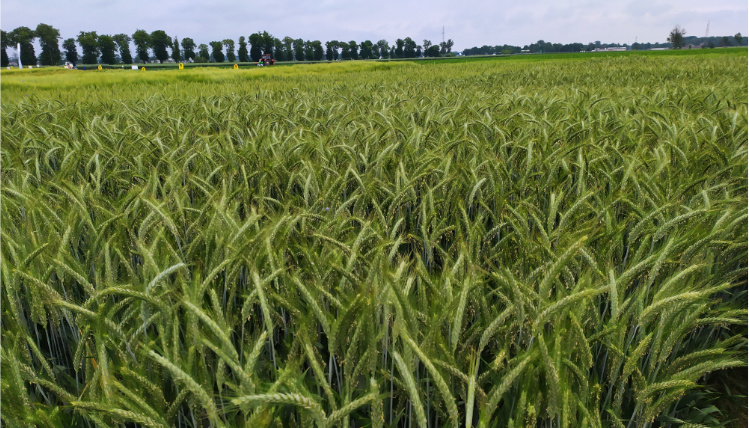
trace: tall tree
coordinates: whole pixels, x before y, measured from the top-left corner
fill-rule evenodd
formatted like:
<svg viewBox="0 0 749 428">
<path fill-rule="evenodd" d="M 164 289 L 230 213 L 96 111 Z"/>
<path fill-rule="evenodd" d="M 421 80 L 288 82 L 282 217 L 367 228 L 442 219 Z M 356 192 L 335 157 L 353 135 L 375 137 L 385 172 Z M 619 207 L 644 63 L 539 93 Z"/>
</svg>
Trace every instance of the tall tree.
<svg viewBox="0 0 749 428">
<path fill-rule="evenodd" d="M 454 42 L 452 39 L 448 39 L 445 43 L 445 45 L 447 53 L 451 53 L 452 47 L 454 46 Z"/>
<path fill-rule="evenodd" d="M 372 57 L 373 59 L 377 59 L 380 58 L 381 54 L 380 53 L 380 49 L 379 45 L 375 44 L 373 44 L 372 47 Z"/>
<path fill-rule="evenodd" d="M 216 62 L 220 63 L 225 61 L 225 57 L 223 51 L 222 53 L 223 46 L 223 42 L 217 41 L 211 41 L 210 45 L 212 49 L 212 54 L 215 62 Z"/>
<path fill-rule="evenodd" d="M 235 62 L 236 60 L 236 56 L 234 51 L 235 49 L 235 44 L 233 40 L 231 39 L 224 39 L 222 42 L 224 46 L 226 49 L 226 59 L 230 62 Z"/>
<path fill-rule="evenodd" d="M 382 39 L 377 42 L 382 59 L 383 58 L 384 59 L 389 58 L 389 45 L 387 41 L 383 39 Z"/>
<path fill-rule="evenodd" d="M 352 60 L 358 60 L 359 58 L 358 49 L 358 45 L 355 40 L 351 40 L 348 44 L 349 44 L 350 56 Z"/>
<path fill-rule="evenodd" d="M 268 54 L 273 55 L 273 50 L 275 43 L 275 38 L 270 34 L 266 31 L 263 31 L 261 35 L 262 37 L 262 48 L 263 54 Z"/>
<path fill-rule="evenodd" d="M 426 39 L 424 39 L 423 42 L 422 47 L 423 45 L 423 50 L 425 53 L 425 57 L 426 55 L 426 53 L 432 45 L 432 43 L 430 40 Z"/>
<path fill-rule="evenodd" d="M 37 37 L 34 31 L 27 27 L 23 26 L 15 29 L 9 34 L 9 39 L 12 44 L 20 44 L 21 50 L 20 57 L 22 64 L 31 65 L 36 65 L 37 63 L 33 42 Z"/>
<path fill-rule="evenodd" d="M 116 49 L 114 40 L 111 36 L 107 35 L 99 35 L 97 42 L 98 46 L 101 53 L 101 63 L 108 64 L 112 65 L 116 63 L 115 53 Z"/>
<path fill-rule="evenodd" d="M 133 34 L 132 37 L 134 43 L 136 47 L 137 54 L 139 58 L 143 63 L 147 63 L 149 57 L 149 53 L 148 51 L 151 47 L 151 39 L 149 34 L 144 30 L 137 29 Z"/>
<path fill-rule="evenodd" d="M 307 61 L 312 61 L 314 58 L 314 53 L 311 42 L 309 40 L 304 43 L 304 60 Z"/>
<path fill-rule="evenodd" d="M 684 43 L 683 37 L 686 32 L 686 30 L 677 25 L 671 31 L 668 36 L 667 41 L 673 44 L 674 49 L 679 49 L 683 47 Z"/>
<path fill-rule="evenodd" d="M 404 42 L 403 57 L 408 58 L 415 58 L 416 56 L 416 49 L 417 45 L 415 41 L 409 37 L 404 38 Z"/>
<path fill-rule="evenodd" d="M 195 42 L 191 38 L 187 37 L 182 39 L 182 47 L 184 51 L 184 57 L 186 61 L 195 60 L 196 55 L 194 50 L 196 46 Z"/>
<path fill-rule="evenodd" d="M 175 62 L 180 62 L 182 59 L 182 55 L 180 51 L 180 46 L 178 38 L 175 36 L 172 43 L 172 57 Z"/>
<path fill-rule="evenodd" d="M 9 67 L 9 58 L 6 49 L 10 42 L 8 33 L 4 31 L 0 30 L 0 53 L 1 57 L 0 66 L 5 67 Z"/>
<path fill-rule="evenodd" d="M 286 56 L 285 47 L 283 41 L 278 39 L 279 38 L 274 38 L 274 52 L 272 57 L 275 59 L 279 61 L 285 60 Z"/>
<path fill-rule="evenodd" d="M 157 30 L 150 33 L 151 45 L 155 57 L 162 63 L 168 59 L 169 55 L 166 48 L 171 48 L 171 38 L 162 30 Z"/>
<path fill-rule="evenodd" d="M 334 40 L 331 41 L 327 42 L 326 43 L 326 59 L 329 61 L 337 60 L 338 58 L 338 52 L 337 50 L 338 46 L 338 42 Z"/>
<path fill-rule="evenodd" d="M 740 32 L 734 35 L 734 39 L 736 40 L 737 45 L 741 45 L 743 38 L 743 37 Z"/>
<path fill-rule="evenodd" d="M 283 39 L 284 49 L 286 56 L 285 58 L 282 58 L 286 61 L 293 61 L 294 59 L 294 52 L 292 46 L 294 42 L 294 39 L 286 35 Z"/>
<path fill-rule="evenodd" d="M 61 53 L 59 45 L 59 39 L 61 39 L 59 30 L 47 24 L 40 23 L 36 28 L 35 32 L 38 37 L 41 48 L 41 52 L 39 58 L 39 62 L 43 65 L 53 66 L 59 64 L 61 60 Z"/>
<path fill-rule="evenodd" d="M 75 66 L 78 60 L 78 55 L 77 48 L 75 43 L 75 39 L 69 38 L 63 41 L 63 48 L 65 51 L 66 61 L 67 61 Z"/>
<path fill-rule="evenodd" d="M 254 33 L 249 36 L 249 41 L 251 46 L 250 51 L 250 57 L 253 62 L 258 62 L 262 56 L 262 49 L 263 39 L 261 33 Z"/>
<path fill-rule="evenodd" d="M 370 40 L 366 40 L 359 45 L 360 51 L 360 55 L 362 59 L 372 59 L 373 54 L 372 49 L 373 51 L 373 44 Z"/>
<path fill-rule="evenodd" d="M 404 56 L 404 45 L 405 43 L 403 39 L 397 39 L 396 41 L 395 54 L 395 58 L 403 58 Z"/>
<path fill-rule="evenodd" d="M 351 53 L 349 44 L 344 42 L 340 42 L 341 49 L 341 53 L 340 58 L 343 60 L 350 60 L 351 58 Z"/>
<path fill-rule="evenodd" d="M 238 58 L 240 62 L 249 62 L 249 54 L 248 52 L 246 39 L 244 36 L 240 36 L 239 41 Z"/>
<path fill-rule="evenodd" d="M 304 43 L 303 39 L 297 39 L 295 40 L 294 41 L 294 46 L 295 60 L 298 61 L 303 61 L 304 59 Z"/>
<path fill-rule="evenodd" d="M 119 49 L 120 56 L 121 60 L 124 64 L 133 64 L 133 59 L 130 50 L 131 37 L 126 34 L 116 34 L 113 38 Z"/>
<path fill-rule="evenodd" d="M 82 64 L 97 64 L 99 53 L 98 36 L 95 31 L 89 32 L 85 32 L 81 31 L 78 36 L 77 40 L 82 49 L 83 54 L 82 59 Z"/>
<path fill-rule="evenodd" d="M 317 61 L 321 61 L 323 59 L 324 55 L 324 50 L 323 50 L 321 41 L 317 40 L 315 40 L 310 43 L 312 43 L 313 55 L 313 60 Z"/>
<path fill-rule="evenodd" d="M 198 55 L 195 59 L 195 62 L 208 62 L 210 57 L 210 54 L 208 50 L 208 45 L 204 44 L 200 44 L 198 47 L 199 51 L 198 50 Z"/>
</svg>

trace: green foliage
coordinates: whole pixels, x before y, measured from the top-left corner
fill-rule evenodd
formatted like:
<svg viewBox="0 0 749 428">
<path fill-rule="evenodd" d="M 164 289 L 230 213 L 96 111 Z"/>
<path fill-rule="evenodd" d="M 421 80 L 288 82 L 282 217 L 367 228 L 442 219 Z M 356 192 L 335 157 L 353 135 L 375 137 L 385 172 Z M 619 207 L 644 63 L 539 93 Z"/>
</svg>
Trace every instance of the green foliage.
<svg viewBox="0 0 749 428">
<path fill-rule="evenodd" d="M 130 50 L 130 42 L 132 41 L 131 37 L 126 34 L 118 34 L 112 37 L 119 48 L 120 56 L 122 63 L 127 64 L 133 64 L 133 59 Z"/>
<path fill-rule="evenodd" d="M 144 30 L 137 29 L 132 35 L 132 39 L 136 47 L 136 51 L 139 59 L 142 63 L 147 63 L 149 56 L 149 50 L 152 46 L 151 36 Z"/>
<path fill-rule="evenodd" d="M 233 70 L 207 69 L 149 72 L 4 71 L 2 77 L 2 184 L 0 268 L 3 340 L 0 351 L 3 422 L 9 426 L 595 426 L 676 426 L 687 423 L 715 426 L 727 418 L 714 407 L 723 391 L 712 386 L 732 368 L 747 366 L 747 50 L 741 55 L 635 55 L 567 60 L 441 62 L 357 62 Z"/>
<path fill-rule="evenodd" d="M 194 60 L 196 55 L 194 50 L 196 46 L 195 42 L 190 38 L 182 38 L 182 47 L 184 52 L 183 56 L 186 61 L 190 60 Z"/>
<path fill-rule="evenodd" d="M 83 32 L 83 31 L 78 34 L 77 40 L 82 49 L 83 54 L 82 57 L 82 62 L 85 64 L 97 64 L 100 51 L 98 40 L 99 37 L 96 32 Z"/>
<path fill-rule="evenodd" d="M 38 36 L 34 31 L 27 27 L 22 26 L 16 28 L 9 33 L 8 37 L 12 45 L 20 44 L 21 51 L 20 55 L 22 64 L 27 65 L 37 65 L 37 56 L 36 58 L 33 42 Z"/>
<path fill-rule="evenodd" d="M 102 35 L 98 37 L 97 43 L 101 53 L 101 62 L 105 64 L 115 64 L 116 60 L 115 55 L 116 46 L 113 37 L 106 35 Z"/>
<path fill-rule="evenodd" d="M 169 58 L 169 54 L 167 48 L 172 48 L 172 42 L 170 37 L 162 30 L 155 30 L 150 35 L 150 47 L 152 48 L 154 56 L 162 63 Z"/>
<path fill-rule="evenodd" d="M 215 62 L 223 62 L 225 61 L 225 57 L 223 52 L 222 51 L 224 45 L 223 42 L 219 41 L 214 41 L 209 43 L 212 49 L 212 55 Z"/>
<path fill-rule="evenodd" d="M 35 32 L 39 40 L 41 47 L 41 52 L 39 58 L 40 65 L 58 65 L 61 60 L 61 54 L 59 44 L 60 34 L 58 29 L 46 24 L 39 24 L 36 28 Z"/>
</svg>

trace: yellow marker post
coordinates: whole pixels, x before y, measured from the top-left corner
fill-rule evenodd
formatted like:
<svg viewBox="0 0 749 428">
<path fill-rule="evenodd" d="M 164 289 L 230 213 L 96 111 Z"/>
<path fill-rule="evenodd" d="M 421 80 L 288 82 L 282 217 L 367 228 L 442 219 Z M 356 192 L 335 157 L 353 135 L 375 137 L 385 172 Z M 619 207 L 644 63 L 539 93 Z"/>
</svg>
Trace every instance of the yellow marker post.
<svg viewBox="0 0 749 428">
<path fill-rule="evenodd" d="M 102 68 L 103 70 L 102 65 L 98 65 L 98 70 L 102 70 Z"/>
<path fill-rule="evenodd" d="M 240 68 L 239 67 L 238 64 L 234 64 L 233 68 L 236 69 Z"/>
<path fill-rule="evenodd" d="M 183 70 L 184 68 L 184 64 L 180 62 L 178 66 L 179 70 Z"/>
<path fill-rule="evenodd" d="M 144 67 L 141 68 L 142 71 L 146 71 L 146 68 Z"/>
</svg>

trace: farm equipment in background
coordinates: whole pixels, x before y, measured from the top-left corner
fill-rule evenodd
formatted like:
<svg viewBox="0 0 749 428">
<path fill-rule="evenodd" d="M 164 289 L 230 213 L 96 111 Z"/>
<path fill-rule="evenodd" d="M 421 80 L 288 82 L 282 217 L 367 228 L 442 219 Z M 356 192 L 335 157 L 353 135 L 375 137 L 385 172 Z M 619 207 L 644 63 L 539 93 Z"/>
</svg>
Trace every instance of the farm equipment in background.
<svg viewBox="0 0 749 428">
<path fill-rule="evenodd" d="M 262 57 L 260 62 L 261 62 L 263 66 L 268 66 L 275 65 L 275 60 L 271 58 L 271 55 L 269 54 L 264 54 Z"/>
</svg>

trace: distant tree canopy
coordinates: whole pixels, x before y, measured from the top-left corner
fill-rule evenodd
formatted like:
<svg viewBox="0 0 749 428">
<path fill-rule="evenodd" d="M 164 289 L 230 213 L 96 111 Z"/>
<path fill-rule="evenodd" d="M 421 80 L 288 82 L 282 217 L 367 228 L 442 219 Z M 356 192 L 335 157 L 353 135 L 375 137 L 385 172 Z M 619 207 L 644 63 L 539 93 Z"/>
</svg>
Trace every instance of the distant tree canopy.
<svg viewBox="0 0 749 428">
<path fill-rule="evenodd" d="M 668 36 L 667 41 L 672 42 L 674 49 L 681 49 L 684 45 L 684 35 L 686 32 L 686 30 L 677 25 L 671 31 Z"/>
<path fill-rule="evenodd" d="M 194 50 L 196 47 L 196 45 L 192 38 L 187 37 L 182 39 L 182 46 L 184 53 L 183 55 L 185 60 L 189 61 L 190 60 L 195 60 L 196 54 Z"/>
<path fill-rule="evenodd" d="M 149 34 L 144 30 L 137 29 L 132 35 L 132 39 L 136 47 L 136 50 L 139 60 L 144 63 L 147 63 L 149 56 L 148 50 L 150 49 L 151 45 L 151 39 Z"/>
<path fill-rule="evenodd" d="M 35 32 L 40 41 L 41 51 L 39 58 L 40 65 L 49 65 L 47 66 L 58 65 L 61 61 L 61 53 L 59 45 L 60 33 L 58 29 L 46 24 L 40 23 L 36 28 Z"/>
<path fill-rule="evenodd" d="M 175 36 L 172 43 L 172 59 L 176 62 L 178 62 L 182 60 L 182 56 L 180 50 L 180 46 L 178 38 Z"/>
<path fill-rule="evenodd" d="M 171 48 L 172 42 L 170 37 L 162 30 L 156 30 L 150 34 L 150 38 L 152 50 L 154 55 L 161 64 L 169 58 L 169 53 L 167 52 L 167 48 Z"/>
<path fill-rule="evenodd" d="M 37 37 L 36 33 L 28 27 L 23 26 L 17 28 L 10 32 L 9 39 L 12 44 L 20 44 L 21 50 L 20 57 L 22 64 L 31 65 L 36 65 L 37 63 L 33 42 Z"/>
<path fill-rule="evenodd" d="M 125 64 L 132 64 L 133 62 L 132 56 L 130 50 L 130 42 L 132 41 L 131 37 L 126 34 L 118 34 L 113 36 L 113 40 L 117 45 L 119 49 L 121 61 Z"/>
<path fill-rule="evenodd" d="M 249 62 L 250 58 L 249 57 L 249 53 L 247 48 L 247 44 L 246 40 L 244 36 L 240 36 L 239 41 L 238 58 L 240 62 Z"/>
<path fill-rule="evenodd" d="M 226 49 L 226 59 L 230 62 L 235 62 L 236 58 L 234 50 L 235 50 L 235 45 L 233 40 L 231 39 L 223 39 L 223 44 Z"/>
<path fill-rule="evenodd" d="M 212 55 L 215 62 L 224 62 L 225 60 L 225 56 L 223 52 L 222 53 L 223 47 L 223 42 L 219 41 L 211 41 L 210 45 L 212 49 Z"/>
<path fill-rule="evenodd" d="M 70 63 L 75 65 L 78 60 L 78 54 L 76 46 L 75 39 L 73 38 L 67 38 L 63 43 L 63 48 L 65 52 L 66 61 L 70 62 Z"/>
<path fill-rule="evenodd" d="M 198 54 L 195 59 L 195 62 L 208 62 L 210 57 L 210 54 L 208 50 L 208 45 L 204 44 L 200 44 L 198 47 Z"/>
<path fill-rule="evenodd" d="M 251 46 L 250 51 L 250 55 L 251 61 L 255 62 L 259 61 L 262 56 L 262 48 L 261 46 L 263 42 L 262 34 L 261 36 L 259 33 L 254 33 L 249 36 L 249 42 Z"/>
<path fill-rule="evenodd" d="M 82 49 L 82 60 L 83 64 L 97 64 L 100 51 L 98 41 L 98 36 L 95 31 L 89 32 L 85 32 L 81 31 L 77 38 L 78 43 Z"/>
<path fill-rule="evenodd" d="M 4 31 L 0 30 L 0 51 L 1 59 L 0 63 L 3 68 L 9 66 L 9 58 L 6 49 L 9 43 L 10 43 L 8 33 Z"/>
<path fill-rule="evenodd" d="M 101 63 L 108 64 L 112 65 L 116 63 L 115 53 L 116 49 L 115 41 L 111 36 L 107 35 L 100 35 L 98 38 L 98 46 L 101 53 Z"/>
</svg>

